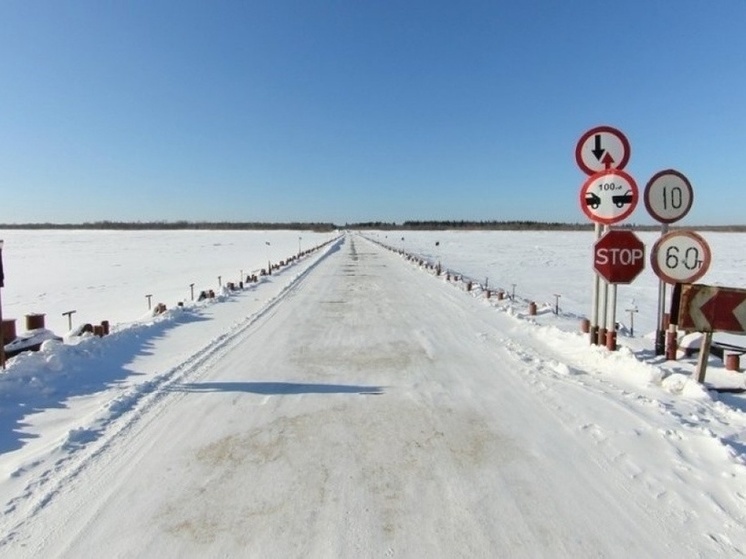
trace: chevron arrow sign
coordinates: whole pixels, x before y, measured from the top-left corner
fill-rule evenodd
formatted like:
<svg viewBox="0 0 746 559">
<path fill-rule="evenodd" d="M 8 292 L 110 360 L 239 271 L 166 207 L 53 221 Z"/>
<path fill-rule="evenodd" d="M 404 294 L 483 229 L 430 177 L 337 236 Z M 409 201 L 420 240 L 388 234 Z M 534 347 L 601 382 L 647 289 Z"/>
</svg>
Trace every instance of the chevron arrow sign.
<svg viewBox="0 0 746 559">
<path fill-rule="evenodd" d="M 742 289 L 696 284 L 687 284 L 682 286 L 681 291 L 679 310 L 679 329 L 692 330 L 702 332 L 726 332 L 740 334 L 746 334 L 746 289 Z"/>
</svg>

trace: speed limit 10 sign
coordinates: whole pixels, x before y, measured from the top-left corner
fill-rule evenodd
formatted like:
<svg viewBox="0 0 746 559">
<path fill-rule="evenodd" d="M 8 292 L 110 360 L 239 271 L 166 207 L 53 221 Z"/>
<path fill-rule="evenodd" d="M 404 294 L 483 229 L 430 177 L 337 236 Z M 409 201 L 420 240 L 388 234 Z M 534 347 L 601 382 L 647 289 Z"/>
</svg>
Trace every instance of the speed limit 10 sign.
<svg viewBox="0 0 746 559">
<path fill-rule="evenodd" d="M 711 253 L 708 243 L 699 235 L 691 231 L 674 231 L 660 237 L 655 243 L 651 252 L 651 265 L 657 276 L 666 283 L 674 284 L 679 283 L 693 283 L 702 277 L 708 270 L 711 260 Z"/>
<path fill-rule="evenodd" d="M 649 214 L 659 222 L 668 224 L 676 222 L 685 216 L 691 208 L 693 201 L 693 189 L 688 179 L 681 173 L 672 169 L 657 172 L 647 184 L 644 193 L 644 203 Z"/>
</svg>

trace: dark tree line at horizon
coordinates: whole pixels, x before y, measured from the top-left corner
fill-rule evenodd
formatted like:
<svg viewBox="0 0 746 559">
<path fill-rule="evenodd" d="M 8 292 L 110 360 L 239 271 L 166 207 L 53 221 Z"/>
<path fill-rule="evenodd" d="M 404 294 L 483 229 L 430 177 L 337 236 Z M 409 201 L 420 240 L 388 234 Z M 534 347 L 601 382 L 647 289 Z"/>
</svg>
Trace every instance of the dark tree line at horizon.
<svg viewBox="0 0 746 559">
<path fill-rule="evenodd" d="M 402 223 L 379 221 L 348 223 L 342 226 L 325 222 L 204 222 L 180 220 L 176 221 L 135 222 L 103 221 L 76 223 L 34 223 L 0 224 L 0 230 L 14 229 L 29 230 L 164 230 L 290 230 L 328 232 L 340 229 L 373 230 L 416 230 L 429 231 L 456 230 L 537 231 L 588 231 L 594 228 L 593 223 L 570 223 L 523 220 L 498 221 L 444 220 L 407 220 Z M 746 232 L 746 225 L 687 226 L 683 225 L 672 225 L 670 229 L 691 229 L 703 231 Z M 655 231 L 660 229 L 660 225 L 644 225 L 629 223 L 613 227 L 643 231 Z"/>
<path fill-rule="evenodd" d="M 310 230 L 322 232 L 332 231 L 339 228 L 334 224 L 330 223 L 308 222 L 309 223 L 300 222 L 275 223 L 265 222 L 194 222 L 182 220 L 178 221 L 132 222 L 104 221 L 77 223 L 33 223 L 11 224 L 0 224 L 0 229 L 19 229 L 40 230 L 45 229 L 68 230 L 76 229 L 89 230 L 228 230 Z"/>
</svg>

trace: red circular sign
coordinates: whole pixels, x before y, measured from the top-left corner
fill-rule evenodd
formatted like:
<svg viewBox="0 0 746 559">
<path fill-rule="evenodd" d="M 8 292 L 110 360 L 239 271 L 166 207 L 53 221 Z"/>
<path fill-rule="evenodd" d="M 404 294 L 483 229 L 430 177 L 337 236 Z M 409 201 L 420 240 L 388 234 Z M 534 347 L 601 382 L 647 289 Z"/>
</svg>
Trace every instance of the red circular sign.
<svg viewBox="0 0 746 559">
<path fill-rule="evenodd" d="M 594 244 L 594 270 L 609 283 L 630 283 L 641 273 L 645 266 L 645 245 L 631 230 L 610 230 Z"/>
<path fill-rule="evenodd" d="M 703 237 L 693 231 L 679 230 L 670 232 L 662 236 L 655 242 L 651 254 L 651 264 L 655 273 L 660 279 L 669 284 L 684 283 L 693 283 L 700 279 L 708 270 L 711 262 L 711 253 L 709 245 Z"/>
<path fill-rule="evenodd" d="M 675 170 L 669 169 L 657 173 L 649 180 L 645 188 L 643 197 L 647 211 L 653 218 L 662 223 L 673 223 L 684 217 L 689 211 L 693 203 L 693 189 L 687 177 Z"/>
<path fill-rule="evenodd" d="M 636 207 L 639 200 L 639 191 L 635 180 L 626 172 L 616 169 L 611 169 L 594 174 L 589 177 L 582 186 L 580 190 L 580 207 L 590 220 L 598 223 L 610 225 L 622 221 L 632 214 Z"/>
<path fill-rule="evenodd" d="M 631 150 L 629 142 L 625 135 L 617 129 L 609 126 L 599 126 L 589 130 L 582 135 L 576 146 L 575 155 L 576 161 L 581 170 L 589 175 L 609 169 L 624 169 L 629 161 Z"/>
</svg>

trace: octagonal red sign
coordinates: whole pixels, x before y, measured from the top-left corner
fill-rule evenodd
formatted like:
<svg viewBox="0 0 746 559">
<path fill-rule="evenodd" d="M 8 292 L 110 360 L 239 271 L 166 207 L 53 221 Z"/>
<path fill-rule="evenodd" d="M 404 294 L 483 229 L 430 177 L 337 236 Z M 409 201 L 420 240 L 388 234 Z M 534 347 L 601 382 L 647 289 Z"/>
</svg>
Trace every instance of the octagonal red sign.
<svg viewBox="0 0 746 559">
<path fill-rule="evenodd" d="M 625 284 L 630 283 L 641 273 L 645 266 L 645 245 L 631 230 L 610 230 L 594 244 L 594 270 L 609 283 L 618 284 Z"/>
</svg>

